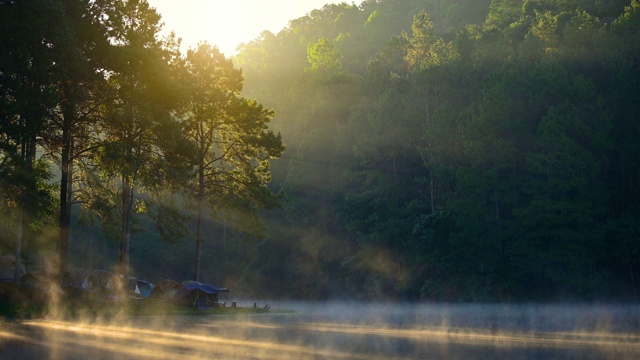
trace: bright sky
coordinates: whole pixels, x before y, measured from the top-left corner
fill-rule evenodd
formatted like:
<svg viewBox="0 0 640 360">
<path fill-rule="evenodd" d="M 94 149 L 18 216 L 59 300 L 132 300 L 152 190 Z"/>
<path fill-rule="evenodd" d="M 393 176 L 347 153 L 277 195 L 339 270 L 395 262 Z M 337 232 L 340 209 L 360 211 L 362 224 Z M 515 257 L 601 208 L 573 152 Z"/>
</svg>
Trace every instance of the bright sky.
<svg viewBox="0 0 640 360">
<path fill-rule="evenodd" d="M 233 55 L 237 46 L 241 43 L 245 43 L 257 38 L 263 30 L 269 30 L 276 34 L 282 29 L 287 26 L 289 21 L 303 16 L 315 9 L 319 9 L 328 3 L 338 3 L 342 1 L 322 0 L 147 0 L 162 16 L 162 20 L 165 24 L 163 30 L 168 33 L 172 30 L 183 39 L 183 50 L 197 46 L 198 42 L 206 40 L 213 45 L 217 45 L 220 50 L 228 56 Z"/>
</svg>

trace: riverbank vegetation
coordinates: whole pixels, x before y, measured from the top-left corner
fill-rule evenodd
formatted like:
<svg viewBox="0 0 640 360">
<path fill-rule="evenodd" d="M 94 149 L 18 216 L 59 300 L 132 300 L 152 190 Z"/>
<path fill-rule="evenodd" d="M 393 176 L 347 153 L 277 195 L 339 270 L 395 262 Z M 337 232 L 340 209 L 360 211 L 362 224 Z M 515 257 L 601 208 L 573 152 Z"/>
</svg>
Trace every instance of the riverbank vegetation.
<svg viewBox="0 0 640 360">
<path fill-rule="evenodd" d="M 61 291 L 56 294 L 46 293 L 36 289 L 20 288 L 13 284 L 0 284 L 0 319 L 11 320 L 39 319 L 94 320 L 106 320 L 119 318 L 165 316 L 208 316 L 213 315 L 236 316 L 277 313 L 288 313 L 292 311 L 284 309 L 273 310 L 268 306 L 245 306 L 236 306 L 236 302 L 230 303 L 222 302 L 213 307 L 198 309 L 168 300 L 156 298 L 133 297 L 125 295 L 119 297 L 109 296 L 102 292 Z"/>
</svg>

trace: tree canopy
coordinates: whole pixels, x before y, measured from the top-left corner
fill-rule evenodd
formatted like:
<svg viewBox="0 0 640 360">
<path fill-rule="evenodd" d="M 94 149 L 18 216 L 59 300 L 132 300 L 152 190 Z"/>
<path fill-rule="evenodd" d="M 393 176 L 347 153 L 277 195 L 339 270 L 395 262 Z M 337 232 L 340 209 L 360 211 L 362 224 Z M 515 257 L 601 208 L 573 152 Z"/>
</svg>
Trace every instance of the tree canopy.
<svg viewBox="0 0 640 360">
<path fill-rule="evenodd" d="M 294 20 L 276 34 L 268 31 L 241 47 L 232 59 L 225 58 L 214 45 L 204 43 L 182 54 L 175 36 L 160 38 L 161 16 L 143 0 L 60 1 L 1 1 L 0 11 L 0 56 L 0 212 L 4 213 L 2 251 L 15 251 L 31 241 L 40 249 L 57 247 L 61 264 L 129 264 L 129 269 L 143 276 L 212 279 L 250 295 L 322 299 L 337 297 L 442 301 L 615 300 L 637 299 L 640 249 L 640 98 L 640 3 L 636 0 L 369 0 L 356 4 L 329 4 Z"/>
<path fill-rule="evenodd" d="M 174 244 L 189 235 L 190 209 L 187 205 L 192 189 L 184 185 L 205 167 L 207 178 L 206 191 L 199 199 L 217 205 L 216 210 L 238 207 L 244 210 L 277 205 L 278 197 L 266 187 L 270 179 L 269 160 L 280 156 L 284 149 L 280 136 L 267 128 L 273 113 L 254 100 L 241 97 L 242 73 L 214 47 L 204 46 L 181 55 L 176 36 L 160 37 L 161 17 L 145 0 L 88 1 L 0 2 L 3 31 L 0 65 L 1 115 L 2 211 L 8 215 L 1 225 L 8 230 L 2 238 L 2 251 L 14 251 L 17 259 L 28 259 L 32 254 L 45 263 L 57 262 L 56 270 L 60 275 L 71 265 L 78 266 L 72 257 L 102 239 L 115 241 L 119 246 L 117 261 L 99 253 L 101 266 L 124 273 L 136 273 L 136 268 L 130 264 L 130 244 L 154 234 Z M 57 228 L 58 235 L 41 241 L 36 250 L 24 247 L 29 234 Z M 59 171 L 58 197 L 51 181 L 57 167 Z M 46 217 L 53 215 L 57 196 L 59 218 L 57 224 Z M 194 129 L 207 129 L 209 137 L 194 135 Z M 44 254 L 55 249 L 57 256 L 46 258 Z M 223 65 L 216 71 L 215 61 Z M 200 248 L 199 227 L 196 236 Z M 202 141 L 210 141 L 203 149 Z"/>
<path fill-rule="evenodd" d="M 286 193 L 281 218 L 269 216 L 272 246 L 292 247 L 293 252 L 272 252 L 285 266 L 278 272 L 289 277 L 289 294 L 310 298 L 341 296 L 443 300 L 591 299 L 637 297 L 638 250 L 635 226 L 628 227 L 629 222 L 638 222 L 637 191 L 638 168 L 636 88 L 638 84 L 637 1 L 454 1 L 365 1 L 356 7 L 345 4 L 328 5 L 292 22 L 277 34 L 267 34 L 244 46 L 235 60 L 246 73 L 246 94 L 261 98 L 276 110 L 275 125 L 290 149 L 274 179 Z M 332 77 L 313 77 L 320 64 L 337 64 L 341 65 Z M 255 269 L 273 271 L 273 257 L 269 257 Z M 284 75 L 271 69 L 282 68 L 285 60 L 289 71 Z M 303 60 L 307 44 L 307 65 Z"/>
</svg>

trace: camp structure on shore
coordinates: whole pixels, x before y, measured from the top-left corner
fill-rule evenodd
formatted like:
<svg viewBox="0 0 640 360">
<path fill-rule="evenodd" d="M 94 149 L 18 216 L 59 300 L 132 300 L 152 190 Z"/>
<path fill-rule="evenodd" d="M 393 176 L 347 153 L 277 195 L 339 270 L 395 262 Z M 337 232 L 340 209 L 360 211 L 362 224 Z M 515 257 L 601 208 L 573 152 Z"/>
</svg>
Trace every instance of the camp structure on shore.
<svg viewBox="0 0 640 360">
<path fill-rule="evenodd" d="M 194 308 L 201 309 L 210 309 L 214 307 L 221 306 L 219 302 L 219 294 L 223 292 L 229 292 L 228 288 L 222 288 L 215 285 L 201 283 L 196 281 L 184 281 L 173 297 L 174 302 L 184 305 L 188 305 Z"/>
</svg>

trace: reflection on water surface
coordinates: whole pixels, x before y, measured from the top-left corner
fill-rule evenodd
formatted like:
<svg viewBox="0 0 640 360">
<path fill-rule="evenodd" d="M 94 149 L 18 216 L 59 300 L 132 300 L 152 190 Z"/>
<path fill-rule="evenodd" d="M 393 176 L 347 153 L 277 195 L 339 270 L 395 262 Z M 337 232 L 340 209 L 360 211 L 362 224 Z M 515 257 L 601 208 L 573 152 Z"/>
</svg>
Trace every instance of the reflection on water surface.
<svg viewBox="0 0 640 360">
<path fill-rule="evenodd" d="M 414 305 L 338 303 L 285 303 L 273 305 L 273 309 L 290 309 L 296 312 L 291 314 L 278 313 L 248 316 L 133 317 L 107 321 L 77 322 L 42 320 L 0 325 L 0 359 L 177 359 L 223 358 L 228 359 L 490 359 L 627 359 L 640 358 L 640 311 L 637 306 L 554 305 Z"/>
</svg>

